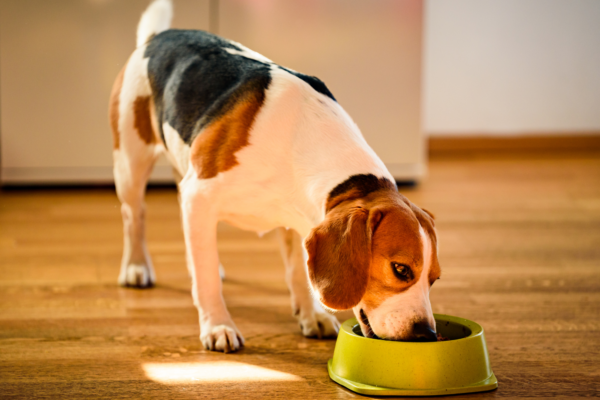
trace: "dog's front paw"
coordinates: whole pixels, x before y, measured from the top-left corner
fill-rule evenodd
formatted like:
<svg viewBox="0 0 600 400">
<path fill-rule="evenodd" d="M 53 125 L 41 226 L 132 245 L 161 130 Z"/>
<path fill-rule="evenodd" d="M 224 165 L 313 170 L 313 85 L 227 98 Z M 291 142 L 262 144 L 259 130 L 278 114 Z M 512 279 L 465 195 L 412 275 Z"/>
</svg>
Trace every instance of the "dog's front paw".
<svg viewBox="0 0 600 400">
<path fill-rule="evenodd" d="M 205 349 L 215 351 L 220 351 L 225 353 L 234 352 L 240 349 L 244 344 L 244 339 L 235 326 L 231 326 L 224 324 L 213 326 L 208 324 L 201 327 L 201 332 L 200 339 Z"/>
<path fill-rule="evenodd" d="M 123 267 L 119 276 L 118 282 L 120 286 L 128 287 L 145 288 L 153 287 L 155 283 L 155 278 L 153 270 L 151 266 L 140 264 L 130 264 Z"/>
<path fill-rule="evenodd" d="M 327 313 L 327 312 L 319 310 L 312 310 L 306 313 L 300 312 L 297 318 L 301 328 L 302 334 L 306 337 L 330 338 L 337 337 L 339 330 L 340 324 L 336 317 Z"/>
</svg>

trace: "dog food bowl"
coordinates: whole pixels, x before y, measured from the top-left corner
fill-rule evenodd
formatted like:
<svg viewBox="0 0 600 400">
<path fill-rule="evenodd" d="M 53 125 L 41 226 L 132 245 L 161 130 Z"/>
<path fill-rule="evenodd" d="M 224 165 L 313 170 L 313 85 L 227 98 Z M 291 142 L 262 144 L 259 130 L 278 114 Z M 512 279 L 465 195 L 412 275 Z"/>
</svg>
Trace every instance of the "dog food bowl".
<svg viewBox="0 0 600 400">
<path fill-rule="evenodd" d="M 498 387 L 497 380 L 491 369 L 483 329 L 478 323 L 464 319 L 447 315 L 435 314 L 437 332 L 449 340 L 434 342 L 401 342 L 367 338 L 363 336 L 355 317 L 343 323 L 337 340 L 333 357 L 328 363 L 328 372 L 332 380 L 353 391 L 364 395 L 387 396 L 435 396 L 479 392 L 492 390 Z"/>
</svg>

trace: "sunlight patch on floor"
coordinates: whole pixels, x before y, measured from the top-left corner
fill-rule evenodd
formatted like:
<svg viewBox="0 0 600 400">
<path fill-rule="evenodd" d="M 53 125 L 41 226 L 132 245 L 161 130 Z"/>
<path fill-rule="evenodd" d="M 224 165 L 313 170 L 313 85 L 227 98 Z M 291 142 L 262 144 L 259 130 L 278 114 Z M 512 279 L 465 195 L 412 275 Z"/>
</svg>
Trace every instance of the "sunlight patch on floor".
<svg viewBox="0 0 600 400">
<path fill-rule="evenodd" d="M 147 377 L 152 380 L 166 384 L 224 382 L 261 381 L 302 381 L 303 379 L 299 376 L 278 371 L 245 363 L 229 361 L 218 361 L 216 362 L 159 363 L 146 363 L 142 365 Z"/>
</svg>

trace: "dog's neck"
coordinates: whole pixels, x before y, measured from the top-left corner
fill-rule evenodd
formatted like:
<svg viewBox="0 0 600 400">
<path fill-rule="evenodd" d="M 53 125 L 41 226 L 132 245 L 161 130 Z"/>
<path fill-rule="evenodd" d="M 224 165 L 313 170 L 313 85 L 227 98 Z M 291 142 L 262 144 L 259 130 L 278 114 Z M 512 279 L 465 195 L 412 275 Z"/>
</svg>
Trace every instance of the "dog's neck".
<svg viewBox="0 0 600 400">
<path fill-rule="evenodd" d="M 296 160 L 298 160 L 296 178 L 297 184 L 304 185 L 306 197 L 300 201 L 307 224 L 301 229 L 294 227 L 304 236 L 311 229 L 323 221 L 327 212 L 332 206 L 332 192 L 336 198 L 342 191 L 348 195 L 365 195 L 376 186 L 395 186 L 394 179 L 381 160 L 366 142 L 357 126 L 338 103 L 330 99 L 319 99 L 319 114 L 307 115 L 297 136 L 292 151 Z"/>
<path fill-rule="evenodd" d="M 396 184 L 384 177 L 377 177 L 372 174 L 362 174 L 352 176 L 345 181 L 336 186 L 329 194 L 326 204 L 326 212 L 328 213 L 339 205 L 345 202 L 363 198 L 374 192 L 391 192 L 398 195 L 398 190 Z"/>
</svg>

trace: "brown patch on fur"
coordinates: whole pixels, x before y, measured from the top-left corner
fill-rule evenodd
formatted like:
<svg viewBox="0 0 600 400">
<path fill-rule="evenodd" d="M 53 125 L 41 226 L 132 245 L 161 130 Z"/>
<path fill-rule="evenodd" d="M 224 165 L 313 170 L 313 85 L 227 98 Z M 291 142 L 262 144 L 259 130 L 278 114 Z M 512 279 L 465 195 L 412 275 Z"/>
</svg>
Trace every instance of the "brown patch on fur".
<svg viewBox="0 0 600 400">
<path fill-rule="evenodd" d="M 113 148 L 118 149 L 120 145 L 120 134 L 118 125 L 119 119 L 119 104 L 120 102 L 119 97 L 121 92 L 123 81 L 125 69 L 125 65 L 121 70 L 117 76 L 112 88 L 109 103 L 109 119 L 112 133 L 113 137 Z"/>
<path fill-rule="evenodd" d="M 424 266 L 423 253 L 423 247 L 417 218 L 407 205 L 402 201 L 402 195 L 396 194 L 387 198 L 380 196 L 376 203 L 384 216 L 373 238 L 373 255 L 371 263 L 369 285 L 365 295 L 362 299 L 368 310 L 375 309 L 388 298 L 392 296 L 407 290 L 417 282 Z M 409 266 L 412 273 L 413 279 L 409 281 L 403 281 L 397 278 L 391 266 L 392 261 Z"/>
<path fill-rule="evenodd" d="M 234 94 L 224 108 L 228 111 L 221 115 L 199 134 L 192 144 L 191 151 L 192 164 L 201 179 L 208 179 L 214 177 L 220 172 L 226 171 L 239 164 L 234 154 L 248 144 L 249 132 L 257 114 L 263 104 L 265 96 L 264 89 L 250 81 Z"/>
<path fill-rule="evenodd" d="M 428 278 L 431 286 L 434 282 L 441 277 L 441 266 L 440 266 L 438 261 L 437 254 L 432 254 L 432 263 L 430 269 Z M 435 248 L 434 247 L 432 252 L 436 252 Z"/>
<path fill-rule="evenodd" d="M 311 232 L 306 241 L 306 246 L 309 257 L 307 262 L 310 281 L 320 297 L 321 302 L 330 309 L 341 310 L 351 308 L 359 302 L 366 291 L 369 278 L 369 266 L 371 259 L 371 234 L 369 213 L 367 209 L 360 207 L 355 204 L 347 204 L 339 207 L 329 213 L 325 221 Z"/>
<path fill-rule="evenodd" d="M 394 188 L 382 188 L 371 192 L 366 196 L 353 199 L 349 196 L 357 195 L 361 188 L 347 187 L 330 197 L 336 199 L 337 203 L 327 214 L 325 221 L 314 229 L 306 240 L 306 247 L 309 255 L 308 266 L 311 283 L 321 297 L 323 304 L 334 309 L 343 309 L 355 306 L 362 300 L 368 310 L 376 308 L 389 297 L 406 290 L 417 282 L 424 267 L 423 246 L 420 230 L 421 225 L 432 240 L 432 258 L 429 279 L 437 278 L 440 272 L 437 260 L 435 231 L 432 217 L 411 203 Z M 396 276 L 391 266 L 392 261 L 407 265 L 411 268 L 413 279 L 409 281 L 403 281 Z"/>
<path fill-rule="evenodd" d="M 133 103 L 134 121 L 134 126 L 137 131 L 140 138 L 147 144 L 151 144 L 156 142 L 156 136 L 153 128 L 151 116 L 151 96 L 138 96 Z"/>
<path fill-rule="evenodd" d="M 428 215 L 431 219 L 431 220 L 435 220 L 435 218 L 434 214 L 427 210 L 423 208 L 421 208 L 422 211 Z"/>
</svg>

